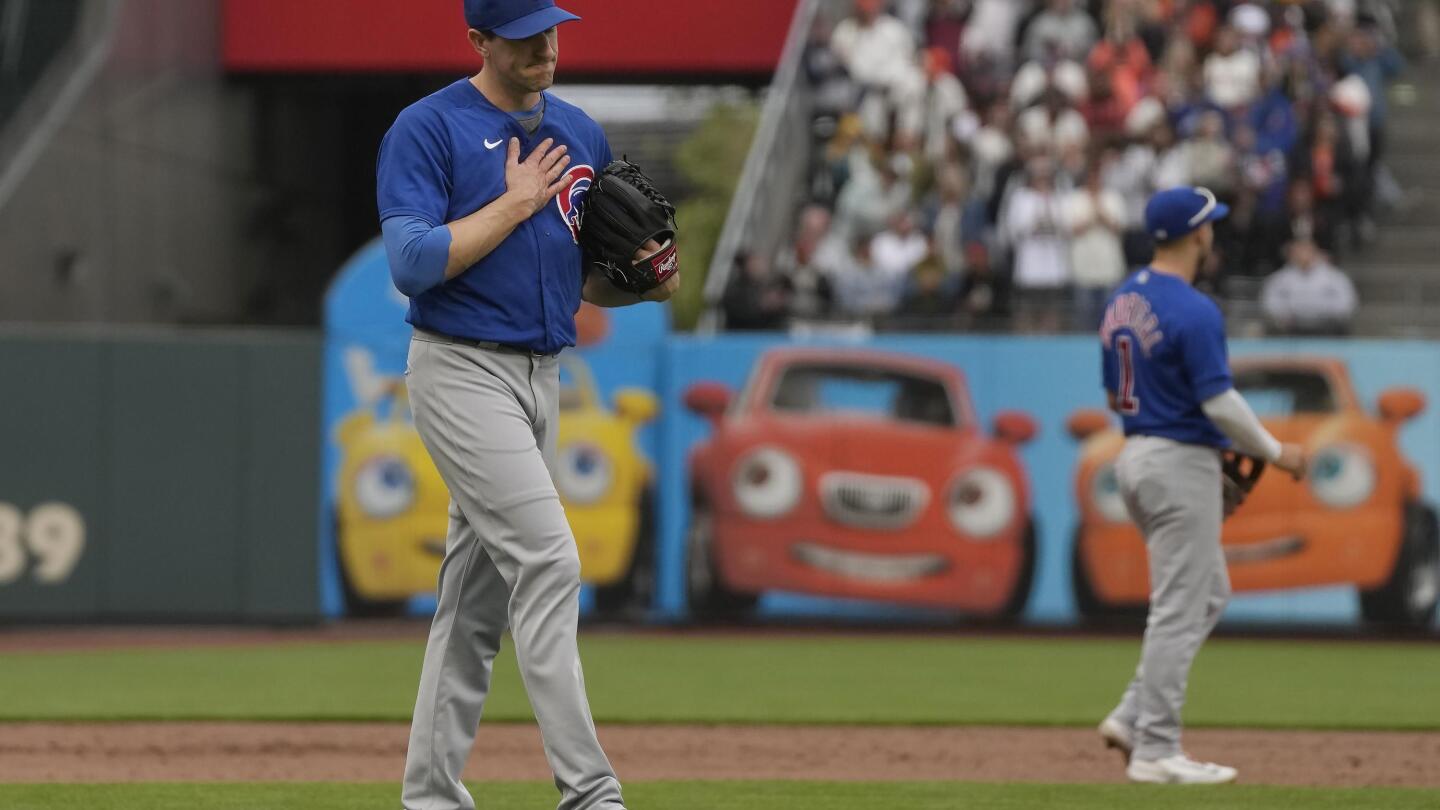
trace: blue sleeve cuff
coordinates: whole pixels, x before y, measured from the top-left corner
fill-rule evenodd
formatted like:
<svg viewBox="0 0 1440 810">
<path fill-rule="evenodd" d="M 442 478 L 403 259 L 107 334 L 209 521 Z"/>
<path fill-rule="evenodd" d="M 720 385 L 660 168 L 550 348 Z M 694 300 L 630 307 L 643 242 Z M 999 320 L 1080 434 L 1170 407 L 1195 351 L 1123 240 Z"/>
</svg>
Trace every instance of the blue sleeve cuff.
<svg viewBox="0 0 1440 810">
<path fill-rule="evenodd" d="M 382 234 L 393 281 L 397 289 L 408 297 L 413 298 L 444 282 L 451 238 L 451 234 L 447 225 L 434 226 L 422 217 L 408 215 L 390 216 L 382 221 Z"/>
</svg>

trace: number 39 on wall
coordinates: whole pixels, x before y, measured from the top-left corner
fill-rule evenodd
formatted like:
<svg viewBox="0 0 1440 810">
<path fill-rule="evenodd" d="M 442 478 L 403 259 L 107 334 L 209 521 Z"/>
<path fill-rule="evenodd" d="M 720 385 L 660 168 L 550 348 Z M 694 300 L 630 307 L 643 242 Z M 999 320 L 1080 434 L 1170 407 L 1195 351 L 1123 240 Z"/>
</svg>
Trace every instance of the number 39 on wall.
<svg viewBox="0 0 1440 810">
<path fill-rule="evenodd" d="M 38 583 L 54 585 L 64 582 L 78 564 L 85 545 L 85 523 L 79 512 L 67 504 L 56 502 L 43 503 L 33 508 L 28 516 L 9 503 L 0 502 L 0 585 L 10 584 L 21 578 L 31 557 L 37 561 L 31 574 Z"/>
</svg>

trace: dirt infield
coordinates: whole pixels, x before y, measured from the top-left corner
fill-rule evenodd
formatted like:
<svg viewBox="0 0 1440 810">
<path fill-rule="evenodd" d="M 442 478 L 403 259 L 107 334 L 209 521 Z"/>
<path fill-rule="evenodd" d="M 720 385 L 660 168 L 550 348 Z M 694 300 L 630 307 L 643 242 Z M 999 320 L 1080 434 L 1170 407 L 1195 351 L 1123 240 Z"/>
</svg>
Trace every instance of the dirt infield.
<svg viewBox="0 0 1440 810">
<path fill-rule="evenodd" d="M 621 777 L 637 781 L 668 779 L 958 780 L 1061 782 L 1122 781 L 1119 756 L 1103 749 L 1092 731 L 1080 729 L 1010 728 L 610 726 L 602 729 L 602 739 Z M 179 723 L 76 724 L 0 724 L 0 782 L 233 781 L 265 780 L 399 781 L 408 729 L 400 724 Z M 1191 753 L 1239 766 L 1244 782 L 1313 786 L 1440 786 L 1440 733 L 1289 732 L 1238 730 L 1195 730 L 1186 733 Z M 529 725 L 485 725 L 466 774 L 469 779 L 542 780 L 549 778 L 536 727 Z"/>
</svg>

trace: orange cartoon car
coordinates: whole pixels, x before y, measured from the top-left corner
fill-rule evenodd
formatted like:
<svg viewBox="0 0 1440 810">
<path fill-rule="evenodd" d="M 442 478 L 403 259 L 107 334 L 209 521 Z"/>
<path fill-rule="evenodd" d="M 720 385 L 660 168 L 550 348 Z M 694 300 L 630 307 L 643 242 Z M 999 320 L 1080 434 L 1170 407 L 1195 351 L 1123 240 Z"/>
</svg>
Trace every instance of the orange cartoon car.
<svg viewBox="0 0 1440 810">
<path fill-rule="evenodd" d="M 1424 410 L 1424 395 L 1406 387 L 1387 390 L 1378 399 L 1378 417 L 1368 414 L 1355 394 L 1344 365 L 1339 359 L 1280 357 L 1236 360 L 1232 367 L 1235 384 L 1278 440 L 1302 444 L 1313 459 L 1309 479 L 1299 483 L 1274 470 L 1265 475 L 1242 508 L 1225 522 L 1222 540 L 1233 588 L 1238 592 L 1349 584 L 1358 588 L 1364 619 L 1398 626 L 1429 623 L 1440 595 L 1440 540 L 1435 511 L 1421 501 L 1421 477 L 1397 447 L 1399 427 Z M 1080 515 L 1073 551 L 1073 580 L 1078 609 L 1083 615 L 1100 616 L 1138 612 L 1148 600 L 1148 572 L 1143 539 L 1126 514 L 1113 467 L 1124 440 L 1105 412 L 1087 410 L 1073 414 L 1067 427 L 1082 444 L 1075 485 Z"/>
<path fill-rule="evenodd" d="M 1030 416 L 1010 411 L 996 416 L 992 438 L 980 428 L 961 372 L 945 363 L 889 353 L 779 348 L 762 356 L 737 400 L 719 383 L 697 383 L 685 393 L 686 406 L 711 421 L 714 435 L 694 449 L 689 461 L 693 511 L 688 538 L 688 596 L 697 616 L 733 615 L 753 606 L 761 592 L 773 590 L 928 606 L 987 616 L 1016 616 L 1027 602 L 1035 565 L 1035 541 L 1027 479 L 1016 449 L 1037 432 Z"/>
</svg>

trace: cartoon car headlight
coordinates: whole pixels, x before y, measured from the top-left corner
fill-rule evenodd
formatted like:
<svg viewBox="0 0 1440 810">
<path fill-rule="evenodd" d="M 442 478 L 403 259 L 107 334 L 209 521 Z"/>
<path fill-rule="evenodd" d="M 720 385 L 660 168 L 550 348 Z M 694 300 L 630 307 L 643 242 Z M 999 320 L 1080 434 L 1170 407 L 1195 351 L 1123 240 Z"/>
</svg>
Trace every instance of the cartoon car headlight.
<svg viewBox="0 0 1440 810">
<path fill-rule="evenodd" d="M 735 469 L 733 483 L 736 500 L 743 511 L 753 518 L 777 518 L 791 511 L 799 502 L 803 484 L 799 463 L 789 454 L 774 447 L 764 447 L 753 451 L 742 459 Z"/>
<path fill-rule="evenodd" d="M 1376 467 L 1368 454 L 1355 445 L 1342 444 L 1326 447 L 1315 454 L 1312 464 L 1310 477 L 1311 487 L 1316 497 L 1327 505 L 1338 508 L 1349 508 L 1365 502 L 1374 492 L 1377 481 Z"/>
<path fill-rule="evenodd" d="M 1122 496 L 1114 463 L 1104 463 L 1097 468 L 1092 478 L 1090 495 L 1093 507 L 1105 520 L 1116 523 L 1129 523 L 1130 518 Z"/>
<path fill-rule="evenodd" d="M 614 478 L 613 467 L 609 458 L 601 448 L 585 442 L 577 442 L 567 446 L 561 451 L 555 477 L 556 486 L 567 501 L 578 504 L 594 503 L 608 493 Z"/>
<path fill-rule="evenodd" d="M 999 470 L 987 467 L 978 467 L 965 472 L 957 478 L 950 488 L 948 514 L 955 528 L 975 539 L 986 540 L 993 539 L 1012 522 L 1016 508 L 1016 491 L 1007 476 Z"/>
<path fill-rule="evenodd" d="M 357 502 L 366 515 L 374 519 L 386 519 L 401 514 L 411 507 L 415 499 L 416 491 L 415 476 L 409 465 L 398 456 L 379 456 L 368 460 L 359 468 L 354 481 L 354 492 Z"/>
</svg>

